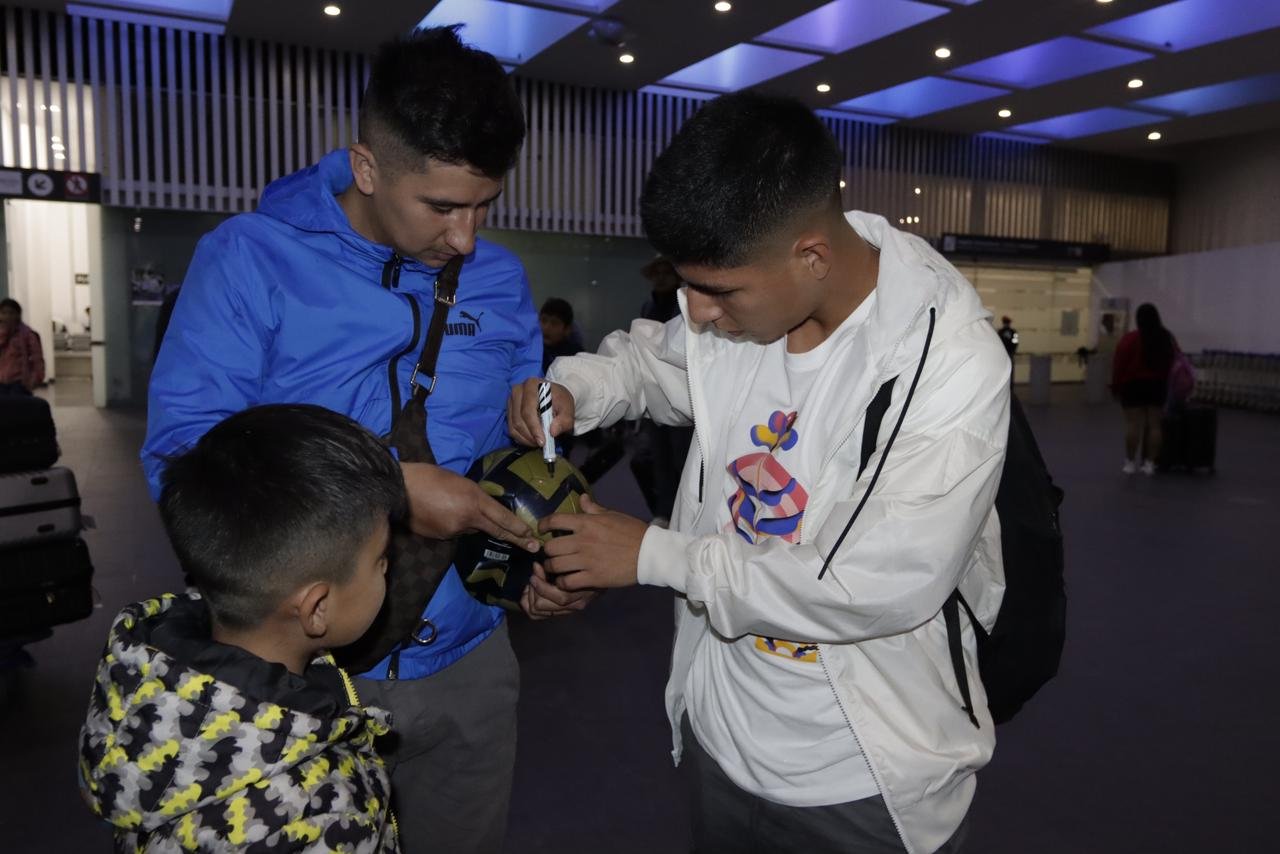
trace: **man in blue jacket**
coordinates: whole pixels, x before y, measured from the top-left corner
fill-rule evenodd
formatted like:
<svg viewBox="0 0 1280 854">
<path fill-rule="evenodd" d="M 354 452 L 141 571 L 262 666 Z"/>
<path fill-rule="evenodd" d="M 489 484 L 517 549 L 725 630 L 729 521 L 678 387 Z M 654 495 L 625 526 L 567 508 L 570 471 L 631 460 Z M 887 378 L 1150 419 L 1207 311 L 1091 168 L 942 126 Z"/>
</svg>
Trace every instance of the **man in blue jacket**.
<svg viewBox="0 0 1280 854">
<path fill-rule="evenodd" d="M 403 463 L 412 527 L 422 535 L 446 538 L 477 529 L 536 550 L 527 526 L 463 476 L 474 460 L 507 443 L 505 408 L 510 387 L 540 374 L 541 337 L 524 270 L 513 254 L 475 236 L 517 156 L 525 131 L 521 105 L 495 58 L 460 44 L 454 29 L 440 27 L 384 45 L 375 58 L 360 115 L 359 142 L 267 187 L 256 211 L 231 218 L 200 240 L 151 378 L 148 435 L 141 455 L 154 494 L 166 456 L 189 446 L 221 419 L 255 404 L 295 401 L 323 405 L 385 436 L 404 398 L 432 310 L 434 277 L 454 255 L 466 256 L 428 405 L 428 435 L 438 465 Z M 500 608 L 483 605 L 468 595 L 455 571 L 449 573 L 423 614 L 437 630 L 433 643 L 400 648 L 396 673 L 383 661 L 358 681 L 364 701 L 391 710 L 398 739 L 387 755 L 404 851 L 497 852 L 504 835 L 514 759 L 519 674 Z M 532 617 L 568 613 L 587 603 L 538 579 L 524 601 Z"/>
</svg>

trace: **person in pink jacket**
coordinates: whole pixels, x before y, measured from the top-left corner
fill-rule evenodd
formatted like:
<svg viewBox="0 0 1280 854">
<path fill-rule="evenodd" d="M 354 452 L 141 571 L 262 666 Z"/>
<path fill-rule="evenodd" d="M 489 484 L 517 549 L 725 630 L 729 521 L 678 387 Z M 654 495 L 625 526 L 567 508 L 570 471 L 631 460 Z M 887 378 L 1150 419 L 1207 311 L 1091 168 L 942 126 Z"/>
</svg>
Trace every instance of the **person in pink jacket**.
<svg viewBox="0 0 1280 854">
<path fill-rule="evenodd" d="M 45 381 L 45 367 L 41 341 L 38 333 L 22 322 L 22 306 L 15 300 L 6 298 L 0 302 L 0 394 L 15 394 L 30 395 L 33 390 Z"/>
</svg>

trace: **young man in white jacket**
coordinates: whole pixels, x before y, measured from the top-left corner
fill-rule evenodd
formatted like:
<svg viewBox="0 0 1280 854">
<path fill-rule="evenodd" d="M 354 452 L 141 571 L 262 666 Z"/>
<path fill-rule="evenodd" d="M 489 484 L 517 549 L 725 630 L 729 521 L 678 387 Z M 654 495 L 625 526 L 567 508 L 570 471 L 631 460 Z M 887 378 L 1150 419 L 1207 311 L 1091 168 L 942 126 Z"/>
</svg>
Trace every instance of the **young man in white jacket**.
<svg viewBox="0 0 1280 854">
<path fill-rule="evenodd" d="M 591 504 L 586 515 L 550 517 L 543 529 L 567 532 L 547 545 L 548 563 L 534 588 L 569 590 L 649 584 L 675 589 L 677 631 L 666 698 L 676 757 L 692 756 L 697 780 L 692 801 L 695 851 L 922 852 L 959 850 L 977 771 L 990 759 L 995 740 L 977 665 L 973 628 L 960 618 L 975 718 L 964 709 L 949 653 L 942 604 L 957 587 L 989 630 L 1004 592 L 998 521 L 993 506 L 1003 464 L 1008 426 L 1008 360 L 972 285 L 922 240 L 894 229 L 882 217 L 841 210 L 838 186 L 842 156 L 823 123 L 799 102 L 741 92 L 712 101 L 684 126 L 656 163 L 641 200 L 646 233 L 684 279 L 680 316 L 664 325 L 641 320 L 605 339 L 598 353 L 558 359 L 553 366 L 554 434 L 647 417 L 661 424 L 694 424 L 696 434 L 669 531 Z M 541 443 L 535 380 L 513 389 L 509 421 L 517 440 Z M 878 434 L 864 439 L 867 406 L 887 382 L 892 397 Z M 860 473 L 864 440 L 876 449 Z"/>
</svg>

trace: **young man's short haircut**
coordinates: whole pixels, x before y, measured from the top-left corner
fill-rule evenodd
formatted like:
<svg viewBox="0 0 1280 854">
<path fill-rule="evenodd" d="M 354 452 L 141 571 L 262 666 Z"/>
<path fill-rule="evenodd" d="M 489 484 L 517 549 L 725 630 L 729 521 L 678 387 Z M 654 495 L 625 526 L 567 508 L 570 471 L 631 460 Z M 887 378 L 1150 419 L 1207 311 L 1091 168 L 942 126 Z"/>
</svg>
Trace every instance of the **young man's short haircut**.
<svg viewBox="0 0 1280 854">
<path fill-rule="evenodd" d="M 745 265 L 764 241 L 780 232 L 795 216 L 829 203 L 837 208 L 842 155 L 832 134 L 815 114 L 800 101 L 742 91 L 710 101 L 680 129 L 667 149 L 658 157 L 641 196 L 641 216 L 646 235 L 656 249 L 676 264 L 694 264 L 723 268 Z"/>
<path fill-rule="evenodd" d="M 546 300 L 543 304 L 539 312 L 540 316 L 545 315 L 559 320 L 567 326 L 572 325 L 574 317 L 573 309 L 569 302 L 561 298 L 552 297 Z"/>
<path fill-rule="evenodd" d="M 265 405 L 242 411 L 212 428 L 193 448 L 169 461 L 162 476 L 161 515 L 182 567 L 208 602 L 214 618 L 223 625 L 239 628 L 256 626 L 291 592 L 312 581 L 346 582 L 352 576 L 357 554 L 385 519 L 402 513 L 406 503 L 402 471 L 389 452 L 371 433 L 344 415 L 313 405 Z"/>
<path fill-rule="evenodd" d="M 468 164 L 491 178 L 500 178 L 513 167 L 526 132 L 522 106 L 504 69 L 492 55 L 461 43 L 456 26 L 422 29 L 402 38 L 381 45 L 374 58 L 359 117 L 359 136 L 387 166 L 412 171 L 424 170 L 428 158 L 455 165 Z"/>
<path fill-rule="evenodd" d="M 18 314 L 22 314 L 22 307 L 17 301 L 11 298 L 5 298 L 0 301 L 0 309 L 11 309 Z"/>
</svg>

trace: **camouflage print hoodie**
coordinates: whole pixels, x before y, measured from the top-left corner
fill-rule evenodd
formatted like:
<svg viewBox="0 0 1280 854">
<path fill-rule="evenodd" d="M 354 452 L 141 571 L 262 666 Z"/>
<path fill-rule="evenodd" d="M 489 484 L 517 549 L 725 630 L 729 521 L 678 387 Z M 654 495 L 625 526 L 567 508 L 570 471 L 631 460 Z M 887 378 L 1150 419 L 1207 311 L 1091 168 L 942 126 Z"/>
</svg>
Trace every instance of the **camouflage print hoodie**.
<svg viewBox="0 0 1280 854">
<path fill-rule="evenodd" d="M 389 778 L 373 746 L 374 738 L 389 731 L 386 711 L 360 708 L 347 676 L 327 659 L 317 659 L 302 678 L 238 648 L 211 641 L 208 610 L 197 595 L 167 596 L 126 607 L 114 622 L 97 675 L 80 741 L 81 792 L 95 813 L 114 825 L 118 852 L 229 851 L 266 852 L 301 851 L 396 852 L 399 845 L 389 808 Z"/>
</svg>

